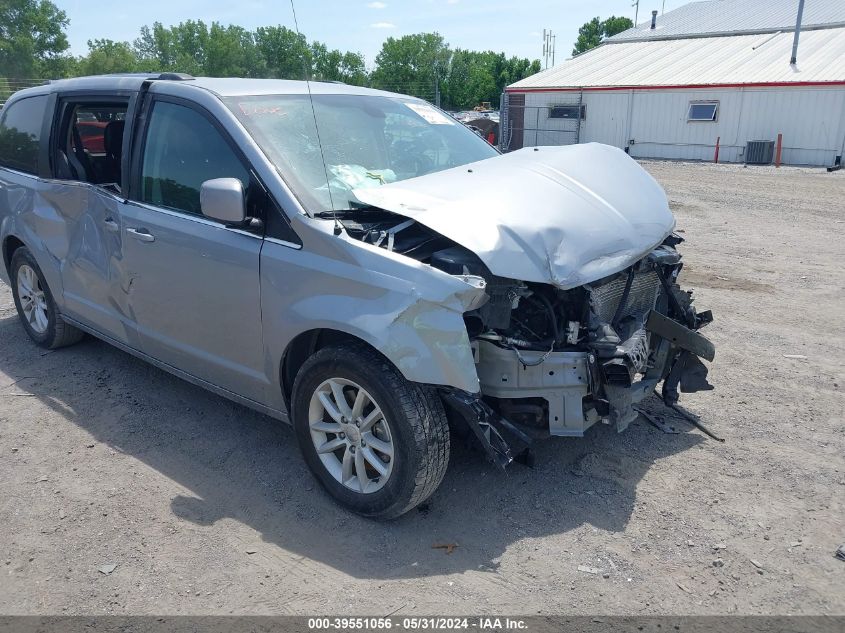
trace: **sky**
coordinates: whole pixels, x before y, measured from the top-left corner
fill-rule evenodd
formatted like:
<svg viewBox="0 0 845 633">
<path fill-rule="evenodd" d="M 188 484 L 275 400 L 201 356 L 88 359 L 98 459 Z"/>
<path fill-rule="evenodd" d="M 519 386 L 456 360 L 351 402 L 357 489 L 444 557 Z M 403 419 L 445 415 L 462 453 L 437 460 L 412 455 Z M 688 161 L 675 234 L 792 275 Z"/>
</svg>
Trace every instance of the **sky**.
<svg viewBox="0 0 845 633">
<path fill-rule="evenodd" d="M 556 62 L 570 55 L 579 27 L 593 17 L 626 16 L 634 18 L 633 0 L 595 0 L 587 2 L 572 0 L 293 0 L 300 31 L 310 40 L 318 40 L 333 48 L 363 53 L 370 69 L 385 38 L 421 32 L 438 31 L 453 48 L 502 51 L 509 55 L 542 59 L 542 29 L 551 29 L 556 35 Z M 130 42 L 137 37 L 141 26 L 159 21 L 167 26 L 191 19 L 240 25 L 248 29 L 272 25 L 294 26 L 290 0 L 145 0 L 141 2 L 92 3 L 87 0 L 53 0 L 70 18 L 68 34 L 72 54 L 86 55 L 88 39 L 103 38 Z M 647 20 L 652 9 L 662 9 L 663 0 L 640 0 L 639 22 Z M 666 11 L 681 3 L 666 1 Z"/>
</svg>

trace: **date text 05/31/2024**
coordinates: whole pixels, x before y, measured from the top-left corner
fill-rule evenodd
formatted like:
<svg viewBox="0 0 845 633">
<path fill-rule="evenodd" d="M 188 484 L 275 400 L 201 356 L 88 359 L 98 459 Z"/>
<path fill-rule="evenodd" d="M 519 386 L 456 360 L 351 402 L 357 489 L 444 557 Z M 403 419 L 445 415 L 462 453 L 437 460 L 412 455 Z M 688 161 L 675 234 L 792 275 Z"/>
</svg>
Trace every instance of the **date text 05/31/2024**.
<svg viewBox="0 0 845 633">
<path fill-rule="evenodd" d="M 405 631 L 416 630 L 479 630 L 484 631 L 527 630 L 527 624 L 523 619 L 502 617 L 400 617 L 317 617 L 308 619 L 308 630 L 313 631 L 393 630 Z"/>
</svg>

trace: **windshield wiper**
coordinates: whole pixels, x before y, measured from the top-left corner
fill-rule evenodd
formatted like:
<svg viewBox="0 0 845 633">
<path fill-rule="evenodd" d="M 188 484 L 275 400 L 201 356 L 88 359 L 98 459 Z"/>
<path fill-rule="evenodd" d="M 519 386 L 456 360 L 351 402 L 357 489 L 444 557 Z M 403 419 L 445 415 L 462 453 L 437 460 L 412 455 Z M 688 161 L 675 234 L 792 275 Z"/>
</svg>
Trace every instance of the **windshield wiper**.
<svg viewBox="0 0 845 633">
<path fill-rule="evenodd" d="M 364 214 L 370 215 L 379 214 L 391 214 L 391 213 L 380 208 L 369 205 L 361 205 L 353 208 L 345 209 L 323 211 L 312 214 L 316 217 L 322 219 L 333 219 L 337 217 L 355 217 Z"/>
</svg>

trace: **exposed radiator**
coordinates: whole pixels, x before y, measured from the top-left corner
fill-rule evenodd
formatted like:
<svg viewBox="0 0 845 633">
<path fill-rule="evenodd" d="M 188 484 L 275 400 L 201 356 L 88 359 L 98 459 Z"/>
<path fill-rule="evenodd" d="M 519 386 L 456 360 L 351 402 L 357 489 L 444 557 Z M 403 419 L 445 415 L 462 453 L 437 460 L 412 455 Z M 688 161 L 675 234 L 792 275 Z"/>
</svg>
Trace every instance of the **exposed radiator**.
<svg viewBox="0 0 845 633">
<path fill-rule="evenodd" d="M 644 316 L 655 306 L 660 290 L 660 281 L 655 271 L 651 270 L 643 272 L 636 273 L 631 288 L 622 316 Z M 612 321 L 623 294 L 627 279 L 627 275 L 621 275 L 615 280 L 592 289 L 590 299 L 595 313 L 601 321 L 606 322 Z"/>
</svg>

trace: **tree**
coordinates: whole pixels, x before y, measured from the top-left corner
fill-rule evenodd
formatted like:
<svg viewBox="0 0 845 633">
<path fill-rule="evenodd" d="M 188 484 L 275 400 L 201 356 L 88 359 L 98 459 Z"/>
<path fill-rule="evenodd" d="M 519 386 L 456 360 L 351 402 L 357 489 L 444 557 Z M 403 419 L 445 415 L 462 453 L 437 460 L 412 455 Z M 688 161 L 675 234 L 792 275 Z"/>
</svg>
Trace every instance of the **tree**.
<svg viewBox="0 0 845 633">
<path fill-rule="evenodd" d="M 266 65 L 266 77 L 288 79 L 304 79 L 305 73 L 310 71 L 311 65 L 311 52 L 305 37 L 298 33 L 283 26 L 272 26 L 270 27 L 259 27 L 254 34 L 255 44 Z"/>
<path fill-rule="evenodd" d="M 634 25 L 631 19 L 625 17 L 612 16 L 604 21 L 604 37 L 608 38 L 633 27 Z"/>
<path fill-rule="evenodd" d="M 337 49 L 329 50 L 325 44 L 314 41 L 310 47 L 310 52 L 312 64 L 311 77 L 318 80 L 327 81 L 338 81 L 354 85 L 363 85 L 366 81 L 367 77 L 364 58 L 360 53 L 343 53 Z"/>
<path fill-rule="evenodd" d="M 0 4 L 0 74 L 14 78 L 40 78 L 52 70 L 61 66 L 62 55 L 69 47 L 64 30 L 69 22 L 65 13 L 49 0 L 3 0 Z"/>
<path fill-rule="evenodd" d="M 579 35 L 574 46 L 572 54 L 577 55 L 598 46 L 605 38 L 610 37 L 634 26 L 632 21 L 626 17 L 613 16 L 603 21 L 597 16 L 579 28 Z"/>
<path fill-rule="evenodd" d="M 77 73 L 84 75 L 90 75 L 116 73 L 134 72 L 138 70 L 139 61 L 135 51 L 128 42 L 117 42 L 107 39 L 88 40 L 89 52 L 87 56 L 80 58 L 77 63 Z"/>
<path fill-rule="evenodd" d="M 444 79 L 448 71 L 451 53 L 447 43 L 438 33 L 422 33 L 396 38 L 390 37 L 383 43 L 382 48 L 375 60 L 376 67 L 371 76 L 371 81 L 374 87 L 405 93 L 429 100 L 434 100 L 436 83 Z"/>
</svg>

